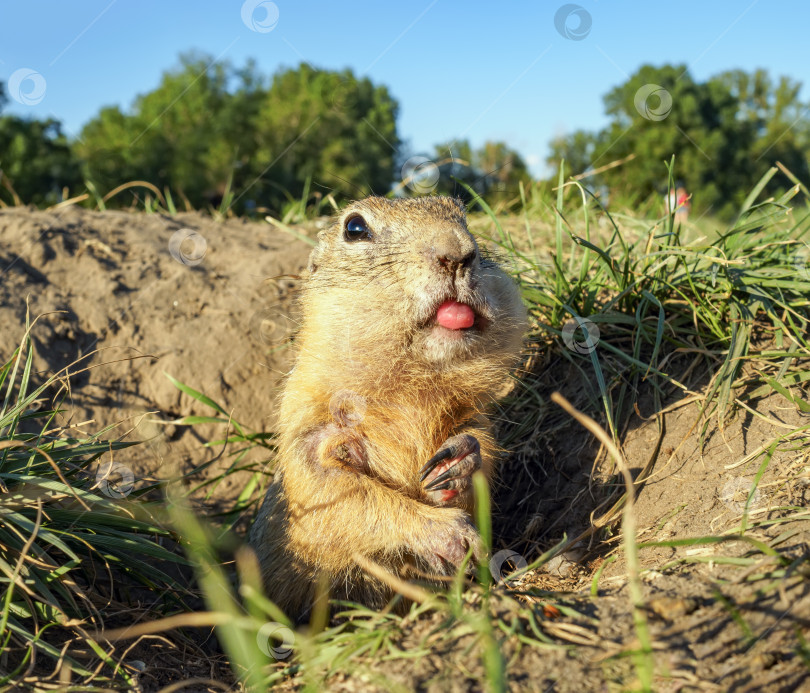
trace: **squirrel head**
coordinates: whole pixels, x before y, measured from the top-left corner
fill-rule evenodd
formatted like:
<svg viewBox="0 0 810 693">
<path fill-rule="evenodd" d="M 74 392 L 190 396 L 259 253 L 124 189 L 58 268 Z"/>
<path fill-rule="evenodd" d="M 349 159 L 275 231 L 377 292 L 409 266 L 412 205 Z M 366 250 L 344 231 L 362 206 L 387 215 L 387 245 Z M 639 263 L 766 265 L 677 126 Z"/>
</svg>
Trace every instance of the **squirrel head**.
<svg viewBox="0 0 810 693">
<path fill-rule="evenodd" d="M 372 349 L 399 355 L 407 352 L 411 358 L 441 368 L 478 356 L 504 353 L 515 354 L 525 328 L 525 312 L 516 285 L 493 260 L 483 257 L 477 243 L 468 230 L 464 204 L 455 198 L 434 196 L 404 199 L 373 197 L 351 203 L 337 215 L 331 225 L 319 233 L 319 243 L 311 255 L 304 303 L 305 320 L 328 330 L 336 348 L 354 354 Z"/>
</svg>

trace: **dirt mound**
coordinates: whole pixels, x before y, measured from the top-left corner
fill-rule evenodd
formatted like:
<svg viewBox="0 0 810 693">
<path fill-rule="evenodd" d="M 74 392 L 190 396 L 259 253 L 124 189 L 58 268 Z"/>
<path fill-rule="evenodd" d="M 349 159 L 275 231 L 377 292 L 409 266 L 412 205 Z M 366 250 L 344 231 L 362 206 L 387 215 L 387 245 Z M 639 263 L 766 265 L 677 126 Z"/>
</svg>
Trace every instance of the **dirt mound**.
<svg viewBox="0 0 810 693">
<path fill-rule="evenodd" d="M 7 359 L 23 337 L 26 314 L 41 316 L 32 330 L 40 379 L 71 364 L 70 390 L 61 423 L 94 432 L 107 425 L 120 423 L 109 436 L 142 439 L 149 443 L 128 449 L 125 462 L 136 476 L 168 477 L 202 462 L 213 453 L 200 447 L 205 434 L 220 438 L 223 431 L 158 425 L 155 420 L 169 421 L 193 412 L 211 414 L 172 385 L 166 373 L 217 401 L 240 422 L 260 432 L 272 428 L 273 405 L 280 378 L 290 365 L 288 339 L 292 331 L 291 306 L 296 276 L 305 267 L 310 246 L 262 223 L 237 220 L 218 222 L 200 214 L 168 216 L 117 211 L 91 212 L 73 206 L 51 212 L 20 208 L 0 210 L 0 350 L 0 358 Z M 233 491 L 225 486 L 218 493 L 227 495 Z"/>
</svg>

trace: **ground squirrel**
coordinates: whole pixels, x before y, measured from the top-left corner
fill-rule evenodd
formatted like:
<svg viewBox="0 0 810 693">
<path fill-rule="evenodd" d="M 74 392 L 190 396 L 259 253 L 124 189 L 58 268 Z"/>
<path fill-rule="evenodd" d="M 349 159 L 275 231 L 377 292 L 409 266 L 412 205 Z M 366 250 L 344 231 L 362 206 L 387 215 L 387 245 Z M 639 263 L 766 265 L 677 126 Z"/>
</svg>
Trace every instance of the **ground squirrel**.
<svg viewBox="0 0 810 693">
<path fill-rule="evenodd" d="M 348 205 L 318 237 L 301 297 L 302 321 L 296 340 L 298 355 L 280 400 L 277 473 L 251 529 L 249 542 L 257 553 L 270 598 L 296 620 L 306 618 L 319 574 L 328 576 L 332 597 L 382 607 L 392 595 L 386 587 L 363 572 L 352 558 L 357 552 L 401 576 L 409 565 L 432 574 L 451 574 L 479 539 L 470 517 L 473 501 L 471 474 L 479 468 L 490 479 L 496 450 L 484 410 L 507 383 L 521 346 L 527 316 L 514 281 L 491 260 L 483 258 L 467 226 L 463 203 L 443 196 L 396 200 L 372 197 Z"/>
</svg>

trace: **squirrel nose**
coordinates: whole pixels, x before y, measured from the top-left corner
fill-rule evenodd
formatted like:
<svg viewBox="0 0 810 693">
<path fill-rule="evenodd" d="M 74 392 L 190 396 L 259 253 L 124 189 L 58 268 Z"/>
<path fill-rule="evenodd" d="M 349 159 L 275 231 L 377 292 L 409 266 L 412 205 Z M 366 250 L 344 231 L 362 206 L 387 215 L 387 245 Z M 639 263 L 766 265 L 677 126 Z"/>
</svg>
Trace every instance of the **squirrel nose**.
<svg viewBox="0 0 810 693">
<path fill-rule="evenodd" d="M 476 256 L 476 250 L 474 246 L 470 249 L 460 249 L 453 251 L 449 251 L 445 249 L 436 253 L 435 259 L 439 266 L 449 274 L 454 275 L 458 273 L 460 269 L 468 268 L 472 263 Z"/>
<path fill-rule="evenodd" d="M 475 251 L 473 250 L 463 256 L 446 254 L 436 256 L 437 263 L 450 274 L 456 274 L 460 268 L 466 267 L 470 265 L 475 256 Z"/>
</svg>

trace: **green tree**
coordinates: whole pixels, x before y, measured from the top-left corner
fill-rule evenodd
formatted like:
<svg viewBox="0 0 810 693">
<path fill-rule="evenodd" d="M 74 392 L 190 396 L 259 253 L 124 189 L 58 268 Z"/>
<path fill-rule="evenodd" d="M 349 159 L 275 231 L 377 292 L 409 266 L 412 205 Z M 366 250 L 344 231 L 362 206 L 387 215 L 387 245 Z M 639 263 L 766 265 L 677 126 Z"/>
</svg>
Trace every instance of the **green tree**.
<svg viewBox="0 0 810 693">
<path fill-rule="evenodd" d="M 398 105 L 385 87 L 375 85 L 367 78 L 357 79 L 349 69 L 339 72 L 315 69 L 304 64 L 297 68 L 280 72 L 274 76 L 270 89 L 264 96 L 253 123 L 257 146 L 252 163 L 254 178 L 250 195 L 277 210 L 287 198 L 298 198 L 310 179 L 315 190 L 335 193 L 339 197 L 361 197 L 370 193 L 385 194 L 390 188 L 395 176 L 394 161 L 401 142 L 396 129 Z"/>
<path fill-rule="evenodd" d="M 798 85 L 784 78 L 774 85 L 763 71 L 748 75 L 736 70 L 699 83 L 691 77 L 685 65 L 643 66 L 624 83 L 604 96 L 605 109 L 612 122 L 598 133 L 577 132 L 553 143 L 550 163 L 556 164 L 563 155 L 569 161 L 575 174 L 598 168 L 632 155 L 633 159 L 588 181 L 593 185 L 607 184 L 614 195 L 630 201 L 665 192 L 666 178 L 664 163 L 676 156 L 676 176 L 693 196 L 693 205 L 697 212 L 707 211 L 720 216 L 730 216 L 757 181 L 776 160 L 784 161 L 800 177 L 807 176 L 805 127 L 799 127 L 803 106 L 798 99 Z"/>
<path fill-rule="evenodd" d="M 742 165 L 745 154 L 751 147 L 753 136 L 750 128 L 736 120 L 736 101 L 730 91 L 717 82 L 697 83 L 690 76 L 685 65 L 655 67 L 645 64 L 626 82 L 608 93 L 604 99 L 607 115 L 614 117 L 611 125 L 601 133 L 595 150 L 598 154 L 592 165 L 599 166 L 635 153 L 636 158 L 621 167 L 607 171 L 604 177 L 610 188 L 629 199 L 634 195 L 646 197 L 655 192 L 665 192 L 666 174 L 662 163 L 676 156 L 676 175 L 693 195 L 696 207 L 722 214 L 726 206 L 736 207 L 747 186 Z"/>
<path fill-rule="evenodd" d="M 130 112 L 126 113 L 116 106 L 105 108 L 83 128 L 76 148 L 85 163 L 87 176 L 104 192 L 132 180 L 145 180 L 161 188 L 168 187 L 197 207 L 222 195 L 233 172 L 248 160 L 255 144 L 250 137 L 250 117 L 255 112 L 262 85 L 251 64 L 238 73 L 225 63 L 212 62 L 208 57 L 191 54 L 182 57 L 179 69 L 165 73 L 159 86 L 150 93 L 137 97 Z M 239 84 L 233 91 L 229 88 L 234 81 Z"/>
<path fill-rule="evenodd" d="M 475 154 L 468 140 L 459 140 L 440 143 L 434 147 L 434 154 L 432 160 L 438 168 L 439 177 L 434 189 L 424 192 L 453 196 L 468 201 L 472 198 L 463 187 L 459 185 L 459 181 L 464 183 L 480 194 L 486 193 L 486 175 L 475 167 Z"/>
<path fill-rule="evenodd" d="M 308 186 L 342 196 L 362 196 L 371 192 L 386 193 L 393 179 L 394 156 L 400 143 L 396 130 L 397 105 L 384 86 L 375 86 L 368 78 L 358 79 L 349 71 L 338 72 L 314 69 L 306 65 L 276 73 L 269 87 L 252 62 L 240 70 L 206 56 L 190 55 L 181 57 L 180 68 L 165 73 L 158 88 L 137 98 L 128 113 L 117 107 L 105 108 L 84 127 L 77 146 L 89 178 L 105 191 L 129 181 L 143 180 L 175 191 L 196 207 L 220 200 L 230 185 L 236 212 L 251 206 L 267 207 L 278 213 L 289 199 L 298 199 Z"/>
<path fill-rule="evenodd" d="M 439 166 L 440 176 L 436 190 L 437 193 L 456 195 L 466 199 L 467 195 L 456 183 L 459 179 L 492 201 L 516 197 L 518 193 L 518 185 L 520 181 L 528 182 L 531 178 L 527 167 L 521 155 L 503 142 L 495 141 L 486 141 L 482 147 L 474 150 L 466 139 L 436 145 L 434 158 Z"/>
<path fill-rule="evenodd" d="M 740 70 L 728 71 L 715 78 L 731 91 L 738 103 L 737 118 L 745 122 L 756 135 L 750 152 L 751 158 L 760 165 L 773 166 L 778 161 L 801 177 L 806 177 L 808 170 L 807 157 L 810 152 L 810 122 L 806 117 L 807 105 L 800 101 L 801 84 L 785 76 L 780 77 L 777 82 L 773 81 L 767 71 L 760 69 L 750 74 Z"/>
<path fill-rule="evenodd" d="M 23 203 L 41 205 L 53 204 L 63 199 L 63 190 L 67 189 L 69 194 L 75 194 L 82 183 L 80 168 L 58 121 L 52 119 L 38 120 L 7 115 L 0 118 L 0 199 L 7 204 L 16 203 L 14 192 Z"/>
<path fill-rule="evenodd" d="M 473 167 L 475 155 L 469 141 L 465 140 L 451 141 L 444 142 L 439 144 L 434 147 L 435 153 L 435 159 L 437 163 L 448 159 L 452 159 L 463 165 Z"/>
<path fill-rule="evenodd" d="M 513 197 L 518 194 L 518 186 L 520 182 L 529 182 L 531 178 L 525 162 L 519 154 L 503 142 L 497 142 L 487 141 L 476 153 L 474 159 L 475 166 L 486 174 L 490 182 L 490 196 L 506 198 Z"/>
<path fill-rule="evenodd" d="M 560 160 L 565 160 L 567 169 L 575 174 L 583 173 L 592 167 L 591 163 L 595 157 L 594 153 L 598 140 L 597 134 L 578 129 L 570 135 L 555 137 L 550 144 L 551 153 L 547 160 L 548 163 L 558 164 Z"/>
</svg>

